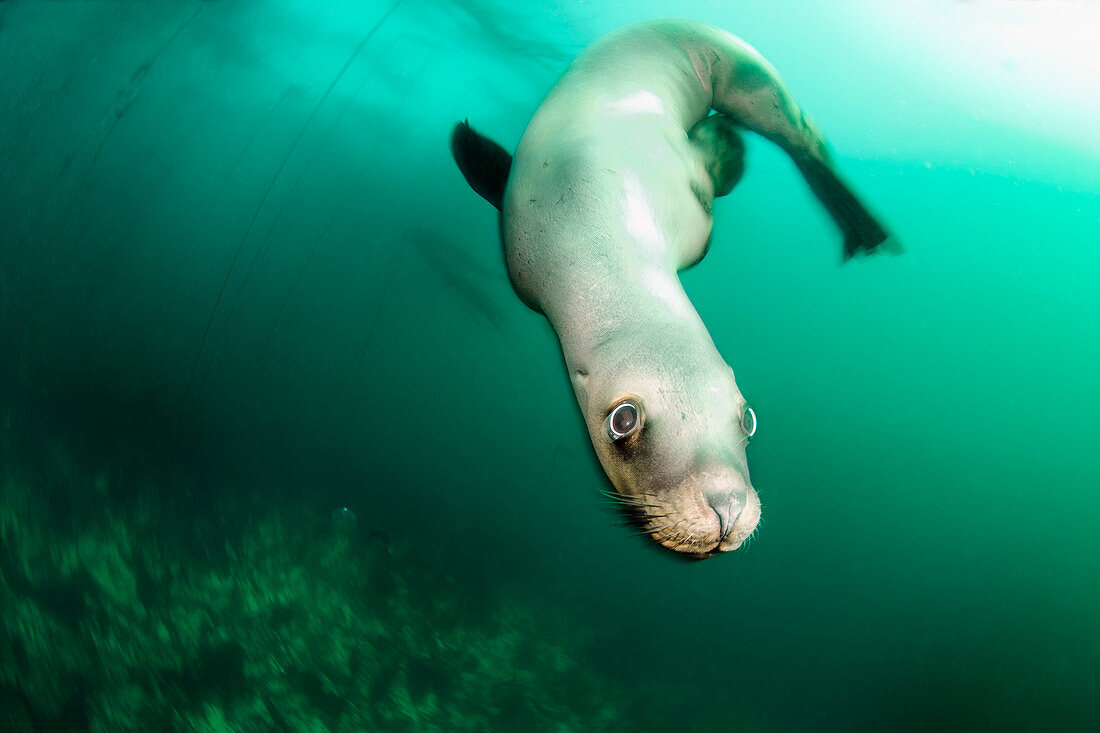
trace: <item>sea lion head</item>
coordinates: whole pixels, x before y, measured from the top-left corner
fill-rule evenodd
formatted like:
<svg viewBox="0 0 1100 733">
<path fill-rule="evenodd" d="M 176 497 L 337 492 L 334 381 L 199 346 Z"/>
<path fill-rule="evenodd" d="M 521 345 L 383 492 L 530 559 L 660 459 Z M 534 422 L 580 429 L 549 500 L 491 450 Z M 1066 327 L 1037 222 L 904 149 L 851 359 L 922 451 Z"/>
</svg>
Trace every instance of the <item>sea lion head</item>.
<svg viewBox="0 0 1100 733">
<path fill-rule="evenodd" d="M 709 338 L 693 339 L 671 329 L 655 333 L 638 333 L 606 343 L 595 351 L 587 369 L 572 370 L 573 381 L 594 449 L 615 490 L 611 495 L 634 522 L 660 546 L 699 560 L 740 547 L 753 533 L 760 518 L 760 501 L 750 481 L 745 447 L 756 431 L 756 416 L 737 386 L 732 369 L 721 359 Z"/>
</svg>

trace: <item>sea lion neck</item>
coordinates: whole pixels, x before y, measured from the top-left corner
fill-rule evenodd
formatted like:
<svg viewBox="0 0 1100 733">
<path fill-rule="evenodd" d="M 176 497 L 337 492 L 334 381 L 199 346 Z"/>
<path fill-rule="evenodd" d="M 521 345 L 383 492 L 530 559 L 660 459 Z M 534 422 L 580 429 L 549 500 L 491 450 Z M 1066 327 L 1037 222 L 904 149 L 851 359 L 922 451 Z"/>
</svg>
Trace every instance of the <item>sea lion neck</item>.
<svg viewBox="0 0 1100 733">
<path fill-rule="evenodd" d="M 569 299 L 559 299 L 543 309 L 559 337 L 566 363 L 571 372 L 589 373 L 595 364 L 619 360 L 608 358 L 608 354 L 629 345 L 635 358 L 642 359 L 645 351 L 666 349 L 672 343 L 689 341 L 708 351 L 713 351 L 715 347 L 705 327 L 683 289 L 675 271 L 641 263 L 633 263 L 634 277 L 609 282 L 605 287 L 585 288 Z"/>
</svg>

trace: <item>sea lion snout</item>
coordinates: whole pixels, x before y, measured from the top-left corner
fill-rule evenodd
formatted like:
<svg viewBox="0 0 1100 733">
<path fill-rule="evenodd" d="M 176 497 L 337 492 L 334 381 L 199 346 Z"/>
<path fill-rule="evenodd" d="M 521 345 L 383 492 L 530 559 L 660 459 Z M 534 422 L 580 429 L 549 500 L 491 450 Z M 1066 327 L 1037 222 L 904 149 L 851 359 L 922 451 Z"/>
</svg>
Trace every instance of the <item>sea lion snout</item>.
<svg viewBox="0 0 1100 733">
<path fill-rule="evenodd" d="M 662 489 L 656 485 L 642 486 L 633 482 L 624 482 L 617 490 L 620 503 L 634 522 L 659 545 L 693 559 L 702 559 L 739 548 L 754 532 L 760 519 L 760 503 L 757 493 L 740 472 L 732 466 L 717 467 L 712 465 L 705 470 L 692 471 L 684 478 Z"/>
<path fill-rule="evenodd" d="M 747 496 L 734 493 L 712 492 L 705 495 L 708 503 L 719 519 L 720 539 L 725 540 L 731 532 L 734 524 L 743 512 L 747 502 Z"/>
<path fill-rule="evenodd" d="M 658 504 L 652 504 L 638 517 L 639 523 L 652 539 L 665 548 L 695 559 L 704 559 L 720 553 L 737 549 L 754 533 L 760 517 L 760 503 L 755 491 L 750 488 L 741 492 L 716 491 L 706 494 L 693 490 L 680 489 L 671 492 Z M 650 494 L 646 499 L 652 503 L 657 498 Z"/>
<path fill-rule="evenodd" d="M 760 518 L 759 499 L 751 484 L 737 471 L 727 468 L 717 471 L 707 471 L 691 477 L 685 482 L 685 490 L 702 498 L 700 510 L 704 514 L 709 510 L 717 521 L 716 537 L 707 536 L 707 542 L 713 545 L 708 549 L 696 546 L 693 553 L 701 557 L 708 557 L 721 552 L 737 549 L 755 530 Z"/>
</svg>

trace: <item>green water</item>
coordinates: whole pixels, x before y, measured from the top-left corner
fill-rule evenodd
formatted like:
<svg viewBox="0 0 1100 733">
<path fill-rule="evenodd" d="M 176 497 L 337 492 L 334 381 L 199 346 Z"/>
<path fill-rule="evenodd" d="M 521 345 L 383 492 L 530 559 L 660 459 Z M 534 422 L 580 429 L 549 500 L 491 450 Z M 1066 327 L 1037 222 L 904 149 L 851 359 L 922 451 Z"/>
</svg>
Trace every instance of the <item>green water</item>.
<svg viewBox="0 0 1100 733">
<path fill-rule="evenodd" d="M 4 730 L 1093 730 L 1100 687 L 1100 377 L 1100 61 L 1092 50 L 1100 9 L 1088 2 L 544 2 L 521 4 L 405 0 L 395 3 L 51 3 L 6 1 L 0 4 L 0 728 Z M 715 207 L 715 240 L 705 260 L 681 278 L 761 423 L 748 457 L 765 514 L 751 547 L 701 563 L 684 563 L 632 536 L 597 493 L 606 486 L 576 408 L 552 329 L 509 290 L 493 211 L 466 187 L 448 154 L 449 128 L 464 117 L 509 148 L 568 61 L 598 35 L 630 22 L 657 16 L 693 17 L 736 32 L 769 58 L 828 137 L 844 175 L 907 246 L 907 254 L 839 263 L 840 237 L 788 160 L 764 140 L 750 139 L 745 180 Z M 346 505 L 357 517 L 354 528 L 331 515 Z"/>
</svg>

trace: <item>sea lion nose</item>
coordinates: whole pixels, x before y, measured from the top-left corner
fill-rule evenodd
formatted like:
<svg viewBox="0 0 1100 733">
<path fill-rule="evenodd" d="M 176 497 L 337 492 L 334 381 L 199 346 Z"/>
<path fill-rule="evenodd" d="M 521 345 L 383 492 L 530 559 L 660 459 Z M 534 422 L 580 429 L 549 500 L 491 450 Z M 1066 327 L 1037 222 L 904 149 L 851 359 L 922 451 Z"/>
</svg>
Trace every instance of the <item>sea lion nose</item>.
<svg viewBox="0 0 1100 733">
<path fill-rule="evenodd" d="M 747 497 L 742 493 L 725 491 L 727 492 L 706 493 L 707 502 L 718 516 L 720 525 L 720 539 L 724 541 L 729 535 L 733 526 L 740 516 L 747 503 Z"/>
</svg>

